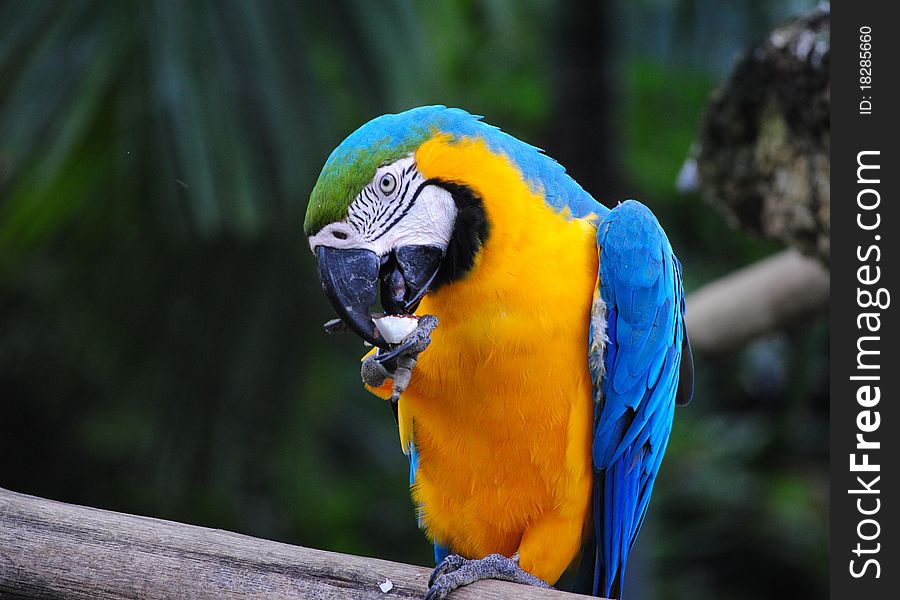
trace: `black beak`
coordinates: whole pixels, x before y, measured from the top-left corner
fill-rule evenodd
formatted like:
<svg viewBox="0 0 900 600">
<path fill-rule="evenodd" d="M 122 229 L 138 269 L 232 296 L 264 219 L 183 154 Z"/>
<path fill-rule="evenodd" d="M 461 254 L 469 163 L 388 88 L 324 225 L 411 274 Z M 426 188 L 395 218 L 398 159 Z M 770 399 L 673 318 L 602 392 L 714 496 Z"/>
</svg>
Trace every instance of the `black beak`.
<svg viewBox="0 0 900 600">
<path fill-rule="evenodd" d="M 316 250 L 317 263 L 321 284 L 328 299 L 343 322 L 366 341 L 382 348 L 388 347 L 379 334 L 372 319 L 370 310 L 377 300 L 377 286 L 380 263 L 378 256 L 373 251 L 362 249 L 338 249 L 320 246 Z"/>
<path fill-rule="evenodd" d="M 377 331 L 370 311 L 376 302 L 377 288 L 380 280 L 382 306 L 387 314 L 409 314 L 415 311 L 422 298 L 428 291 L 438 272 L 444 251 L 439 247 L 415 245 L 398 248 L 390 254 L 380 258 L 372 251 L 364 249 L 337 249 L 320 246 L 315 250 L 322 287 L 341 320 L 367 342 L 384 349 L 389 348 Z"/>
<path fill-rule="evenodd" d="M 430 246 L 415 245 L 400 247 L 383 259 L 381 271 L 381 302 L 387 314 L 409 314 L 415 311 L 419 303 L 433 282 L 438 272 L 443 255 L 442 248 Z"/>
</svg>

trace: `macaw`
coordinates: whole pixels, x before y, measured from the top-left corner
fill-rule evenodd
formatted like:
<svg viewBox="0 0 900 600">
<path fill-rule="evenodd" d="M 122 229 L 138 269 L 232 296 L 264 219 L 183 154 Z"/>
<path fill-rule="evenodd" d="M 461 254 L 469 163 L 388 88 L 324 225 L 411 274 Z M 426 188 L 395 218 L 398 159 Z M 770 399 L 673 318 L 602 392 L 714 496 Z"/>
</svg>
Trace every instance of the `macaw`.
<svg viewBox="0 0 900 600">
<path fill-rule="evenodd" d="M 610 209 L 599 203 L 546 154 L 460 109 L 428 106 L 375 118 L 347 137 L 329 156 L 310 197 L 304 225 L 323 288 L 343 324 L 375 348 L 363 359 L 363 380 L 379 397 L 392 397 L 391 381 L 401 363 L 413 368 L 394 408 L 402 447 L 409 458 L 411 492 L 421 527 L 434 544 L 437 565 L 429 583 L 428 600 L 444 598 L 451 590 L 480 579 L 495 578 L 545 587 L 552 585 L 611 598 L 621 595 L 627 559 L 643 521 L 672 427 L 675 406 L 688 403 L 692 395 L 693 368 L 685 326 L 682 269 L 659 222 L 645 205 L 630 199 Z M 390 345 L 375 325 L 372 311 L 379 294 L 385 314 L 423 316 L 410 344 Z"/>
</svg>

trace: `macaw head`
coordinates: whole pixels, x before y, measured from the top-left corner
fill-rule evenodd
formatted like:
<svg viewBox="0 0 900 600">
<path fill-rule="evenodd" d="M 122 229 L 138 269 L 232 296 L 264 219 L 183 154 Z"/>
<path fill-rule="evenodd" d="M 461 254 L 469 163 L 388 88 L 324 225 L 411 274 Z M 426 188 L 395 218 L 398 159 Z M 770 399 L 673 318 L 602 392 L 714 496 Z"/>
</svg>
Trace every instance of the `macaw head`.
<svg viewBox="0 0 900 600">
<path fill-rule="evenodd" d="M 563 167 L 534 147 L 507 134 L 460 109 L 428 106 L 375 118 L 350 135 L 330 155 L 311 194 L 304 227 L 317 261 L 322 286 L 342 321 L 366 341 L 385 348 L 370 313 L 380 291 L 382 308 L 389 314 L 413 313 L 424 295 L 464 280 L 475 283 L 475 273 L 503 275 L 509 266 L 497 263 L 503 258 L 528 262 L 528 252 L 541 254 L 541 234 L 574 217 L 585 217 L 607 211 L 566 174 Z"/>
<path fill-rule="evenodd" d="M 487 127 L 465 111 L 436 106 L 413 109 L 399 114 L 379 117 L 362 126 L 339 145 L 329 157 L 312 192 L 303 227 L 317 261 L 320 280 L 327 297 L 344 323 L 368 342 L 386 348 L 370 314 L 380 289 L 382 307 L 388 315 L 413 313 L 424 295 L 454 274 L 471 266 L 450 247 L 464 246 L 469 259 L 486 234 L 486 224 L 478 200 L 467 186 L 422 172 L 416 158 L 417 151 L 428 141 L 468 128 Z"/>
</svg>

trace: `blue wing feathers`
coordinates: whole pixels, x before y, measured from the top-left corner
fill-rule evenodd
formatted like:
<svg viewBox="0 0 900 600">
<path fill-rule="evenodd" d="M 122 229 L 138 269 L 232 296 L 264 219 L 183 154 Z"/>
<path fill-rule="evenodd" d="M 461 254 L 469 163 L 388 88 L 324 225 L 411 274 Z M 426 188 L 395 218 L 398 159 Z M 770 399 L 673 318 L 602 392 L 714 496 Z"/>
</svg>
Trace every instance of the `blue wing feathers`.
<svg viewBox="0 0 900 600">
<path fill-rule="evenodd" d="M 664 233 L 649 209 L 635 201 L 627 201 L 609 212 L 598 228 L 599 274 L 600 295 L 607 308 L 607 343 L 604 359 L 605 375 L 596 388 L 595 431 L 593 445 L 593 459 L 597 480 L 594 502 L 594 529 L 597 550 L 593 593 L 617 598 L 620 594 L 627 559 L 644 519 L 655 480 L 671 431 L 683 341 L 683 295 L 680 266 Z"/>
<path fill-rule="evenodd" d="M 411 442 L 408 448 L 408 456 L 410 468 L 409 471 L 409 485 L 412 486 L 415 484 L 416 474 L 418 469 L 419 459 L 419 454 L 415 445 Z"/>
</svg>

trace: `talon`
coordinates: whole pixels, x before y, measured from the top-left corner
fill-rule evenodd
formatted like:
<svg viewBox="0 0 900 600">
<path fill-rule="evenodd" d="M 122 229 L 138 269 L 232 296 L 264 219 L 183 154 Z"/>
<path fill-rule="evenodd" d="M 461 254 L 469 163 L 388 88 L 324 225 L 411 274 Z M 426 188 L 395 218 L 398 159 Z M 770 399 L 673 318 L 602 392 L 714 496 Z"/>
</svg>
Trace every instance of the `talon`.
<svg viewBox="0 0 900 600">
<path fill-rule="evenodd" d="M 423 600 L 444 600 L 447 596 L 453 590 L 435 586 L 429 589 L 427 593 Z"/>
<path fill-rule="evenodd" d="M 424 315 L 420 319 L 416 329 L 411 333 L 396 347 L 386 351 L 380 349 L 375 357 L 379 363 L 384 364 L 393 360 L 404 354 L 411 354 L 415 358 L 429 346 L 431 341 L 430 335 L 438 325 L 438 318 L 432 315 Z"/>
<path fill-rule="evenodd" d="M 467 560 L 457 555 L 450 555 L 435 568 L 429 581 L 429 589 L 424 600 L 441 600 L 454 590 L 460 587 L 485 579 L 498 579 L 543 588 L 551 588 L 549 584 L 520 568 L 516 560 L 497 554 L 491 554 L 482 559 L 474 560 Z"/>
<path fill-rule="evenodd" d="M 418 340 L 415 338 L 415 334 L 411 334 L 406 340 L 396 347 L 390 350 L 385 352 L 379 349 L 378 353 L 374 356 L 377 362 L 382 365 L 396 358 L 414 346 Z"/>
<path fill-rule="evenodd" d="M 412 372 L 416 365 L 419 356 L 431 343 L 431 334 L 438 325 L 438 318 L 432 315 L 424 315 L 419 319 L 415 329 L 404 338 L 398 346 L 386 350 L 379 348 L 374 355 L 368 356 L 363 360 L 361 368 L 361 377 L 364 383 L 374 388 L 380 388 L 388 378 L 393 380 L 391 402 L 395 418 L 397 418 L 396 409 L 400 396 L 407 388 L 411 380 Z"/>
<path fill-rule="evenodd" d="M 466 563 L 466 559 L 456 554 L 450 554 L 443 559 L 433 570 L 429 579 L 428 584 L 429 588 L 433 586 L 436 580 L 440 577 L 449 573 L 454 572 L 459 569 L 462 565 Z"/>
<path fill-rule="evenodd" d="M 427 592 L 423 600 L 444 600 L 449 593 L 453 589 L 446 589 L 441 587 L 435 586 L 431 586 Z"/>
</svg>

